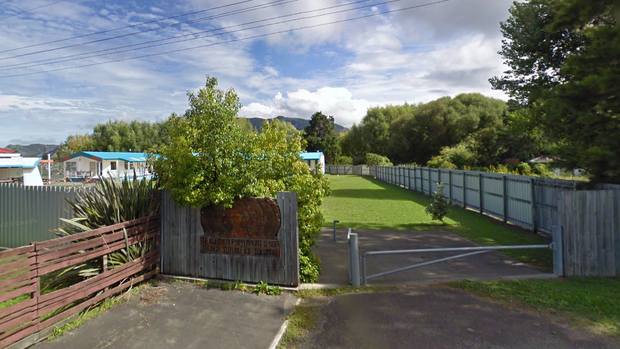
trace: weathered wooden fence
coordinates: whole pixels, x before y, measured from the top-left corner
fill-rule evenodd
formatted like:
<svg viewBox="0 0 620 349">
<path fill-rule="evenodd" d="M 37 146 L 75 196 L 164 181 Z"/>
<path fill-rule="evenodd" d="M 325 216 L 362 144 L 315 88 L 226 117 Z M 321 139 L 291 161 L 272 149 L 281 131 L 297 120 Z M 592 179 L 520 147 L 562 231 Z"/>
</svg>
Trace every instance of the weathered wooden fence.
<svg viewBox="0 0 620 349">
<path fill-rule="evenodd" d="M 553 226 L 557 224 L 558 198 L 559 193 L 563 191 L 575 191 L 579 182 L 549 178 L 471 171 L 437 169 L 433 168 L 390 167 L 371 166 L 369 170 L 370 176 L 385 182 L 401 186 L 430 196 L 437 188 L 438 183 L 444 183 L 444 196 L 453 202 L 462 206 L 488 215 L 494 218 L 531 230 L 551 234 Z M 620 190 L 620 186 L 606 184 L 603 188 Z"/>
<path fill-rule="evenodd" d="M 17 342 L 17 347 L 26 347 L 43 339 L 53 331 L 53 326 L 60 321 L 100 301 L 156 274 L 159 260 L 159 235 L 160 223 L 158 215 L 136 220 L 18 248 L 0 253 L 0 349 Z M 93 264 L 99 269 L 99 274 L 66 287 L 55 289 L 46 289 L 46 285 L 55 280 L 59 272 L 80 264 Z M 127 263 L 118 266 L 107 262 L 111 253 L 122 253 L 120 250 L 139 243 L 151 245 L 151 250 Z M 133 278 L 137 274 L 142 274 Z"/>
<path fill-rule="evenodd" d="M 63 224 L 58 218 L 72 218 L 73 211 L 64 199 L 75 200 L 80 190 L 91 190 L 90 188 L 72 187 L 44 186 L 37 187 L 18 184 L 0 184 L 0 247 L 13 248 L 27 245 L 34 241 L 45 241 L 57 237 L 49 231 L 59 227 Z"/>
<path fill-rule="evenodd" d="M 566 191 L 559 194 L 558 225 L 563 227 L 564 239 L 564 271 L 566 276 L 592 276 L 615 277 L 620 275 L 620 192 L 615 190 L 601 190 L 599 191 Z"/>
<path fill-rule="evenodd" d="M 299 264 L 299 253 L 297 205 L 297 194 L 293 192 L 277 192 L 277 202 L 280 211 L 281 223 L 276 238 L 281 244 L 282 256 L 264 256 L 206 253 L 201 251 L 201 237 L 205 235 L 202 227 L 200 209 L 195 209 L 179 206 L 169 198 L 169 193 L 164 191 L 160 211 L 162 223 L 161 234 L 161 272 L 165 274 L 229 280 L 239 280 L 249 282 L 264 282 L 275 284 L 293 286 L 298 286 L 300 281 Z"/>
</svg>

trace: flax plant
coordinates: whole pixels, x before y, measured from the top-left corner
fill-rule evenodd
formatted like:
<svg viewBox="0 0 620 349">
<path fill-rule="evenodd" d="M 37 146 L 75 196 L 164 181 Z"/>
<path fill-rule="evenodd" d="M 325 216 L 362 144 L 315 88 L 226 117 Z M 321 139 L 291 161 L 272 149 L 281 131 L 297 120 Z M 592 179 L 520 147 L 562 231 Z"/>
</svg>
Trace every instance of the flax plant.
<svg viewBox="0 0 620 349">
<path fill-rule="evenodd" d="M 64 225 L 52 232 L 59 236 L 66 236 L 136 219 L 156 214 L 159 209 L 160 201 L 158 189 L 159 185 L 158 180 L 138 180 L 135 175 L 132 180 L 125 178 L 119 181 L 112 178 L 103 178 L 90 190 L 83 190 L 75 201 L 66 200 L 74 212 L 74 217 L 70 219 L 60 218 Z M 96 258 L 62 270 L 49 276 L 45 288 L 51 290 L 67 286 L 78 282 L 86 278 L 97 275 L 104 272 L 102 258 Z M 124 230 L 126 247 L 108 255 L 108 269 L 116 267 L 141 257 L 153 249 L 155 242 L 152 238 L 133 245 L 129 245 L 126 231 Z"/>
</svg>

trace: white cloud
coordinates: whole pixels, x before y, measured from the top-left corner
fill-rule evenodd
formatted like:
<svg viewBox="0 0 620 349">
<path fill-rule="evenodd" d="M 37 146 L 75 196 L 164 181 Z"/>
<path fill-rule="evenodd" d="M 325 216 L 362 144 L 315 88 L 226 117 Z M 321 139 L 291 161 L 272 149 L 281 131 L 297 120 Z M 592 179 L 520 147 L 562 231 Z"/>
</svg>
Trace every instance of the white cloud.
<svg viewBox="0 0 620 349">
<path fill-rule="evenodd" d="M 373 105 L 371 102 L 361 99 L 354 99 L 352 93 L 346 88 L 323 87 L 313 92 L 303 89 L 292 92 L 287 92 L 286 97 L 279 93 L 275 95 L 272 99 L 259 102 L 252 103 L 242 108 L 240 114 L 245 117 L 251 117 L 272 118 L 280 115 L 290 117 L 309 119 L 315 112 L 320 111 L 327 115 L 333 115 L 337 123 L 348 127 L 357 122 L 366 114 L 367 109 Z"/>
</svg>

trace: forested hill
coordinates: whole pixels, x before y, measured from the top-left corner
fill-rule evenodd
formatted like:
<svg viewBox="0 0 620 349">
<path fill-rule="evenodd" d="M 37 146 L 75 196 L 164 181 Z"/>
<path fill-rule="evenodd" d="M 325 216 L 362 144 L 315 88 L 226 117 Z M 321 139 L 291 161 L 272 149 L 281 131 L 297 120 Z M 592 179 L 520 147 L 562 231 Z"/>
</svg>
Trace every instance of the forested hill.
<svg viewBox="0 0 620 349">
<path fill-rule="evenodd" d="M 45 157 L 49 153 L 53 157 L 56 153 L 59 146 L 57 145 L 41 144 L 19 145 L 10 144 L 5 148 L 15 151 L 25 157 Z"/>
<path fill-rule="evenodd" d="M 309 120 L 305 119 L 297 118 L 290 118 L 282 116 L 278 116 L 274 119 L 276 119 L 290 123 L 298 130 L 301 131 L 309 125 Z M 260 132 L 264 119 L 255 117 L 253 118 L 246 118 L 250 121 L 254 128 Z M 347 132 L 349 129 L 340 125 L 335 124 L 335 132 L 340 133 Z"/>
</svg>

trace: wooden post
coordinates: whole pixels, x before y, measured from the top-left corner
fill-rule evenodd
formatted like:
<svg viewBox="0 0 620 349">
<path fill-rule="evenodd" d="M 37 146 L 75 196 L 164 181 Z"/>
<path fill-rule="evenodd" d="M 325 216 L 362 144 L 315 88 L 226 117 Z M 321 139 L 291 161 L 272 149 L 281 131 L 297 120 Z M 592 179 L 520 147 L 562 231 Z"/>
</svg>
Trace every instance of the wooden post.
<svg viewBox="0 0 620 349">
<path fill-rule="evenodd" d="M 507 224 L 508 218 L 508 208 L 507 187 L 507 179 L 506 175 L 502 175 L 502 187 L 503 211 L 503 222 Z"/>
<path fill-rule="evenodd" d="M 484 211 L 483 206 L 484 208 L 483 197 L 484 199 L 483 186 L 483 180 L 482 173 L 479 173 L 478 177 L 479 181 L 479 212 L 482 214 Z"/>
<path fill-rule="evenodd" d="M 537 232 L 536 216 L 536 207 L 535 186 L 535 180 L 534 178 L 530 178 L 530 182 L 531 200 L 531 212 L 532 226 L 532 230 L 533 232 Z"/>
</svg>

